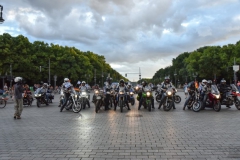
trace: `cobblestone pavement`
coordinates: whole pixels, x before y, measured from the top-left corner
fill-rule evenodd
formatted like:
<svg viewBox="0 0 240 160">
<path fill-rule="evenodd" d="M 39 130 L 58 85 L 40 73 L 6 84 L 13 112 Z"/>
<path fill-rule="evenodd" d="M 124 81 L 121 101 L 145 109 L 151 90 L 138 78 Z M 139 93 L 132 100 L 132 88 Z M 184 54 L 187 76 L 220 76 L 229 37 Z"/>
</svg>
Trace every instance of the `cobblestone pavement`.
<svg viewBox="0 0 240 160">
<path fill-rule="evenodd" d="M 120 114 L 120 109 L 107 111 L 101 110 L 97 115 L 94 111 L 94 106 L 91 102 L 91 107 L 84 110 L 77 114 L 66 110 L 59 112 L 58 103 L 58 95 L 56 95 L 53 104 L 39 108 L 36 107 L 36 100 L 33 106 L 24 108 L 21 120 L 13 120 L 14 108 L 12 103 L 8 103 L 6 107 L 0 110 L 0 160 L 16 159 L 19 160 L 98 160 L 107 159 L 111 160 L 118 159 L 138 159 L 136 160 L 146 159 L 150 160 L 157 159 L 185 159 L 194 159 L 198 160 L 209 159 L 240 159 L 240 112 L 233 106 L 229 109 L 223 106 L 221 112 L 216 112 L 211 109 L 207 109 L 198 113 L 189 110 L 183 111 L 182 107 L 185 100 L 182 92 L 179 92 L 182 98 L 182 102 L 176 105 L 176 110 L 172 110 L 168 112 L 156 109 L 150 112 L 142 108 L 140 111 L 137 110 L 138 102 L 133 106 L 131 112 L 126 109 Z M 155 101 L 155 109 L 159 106 Z"/>
</svg>

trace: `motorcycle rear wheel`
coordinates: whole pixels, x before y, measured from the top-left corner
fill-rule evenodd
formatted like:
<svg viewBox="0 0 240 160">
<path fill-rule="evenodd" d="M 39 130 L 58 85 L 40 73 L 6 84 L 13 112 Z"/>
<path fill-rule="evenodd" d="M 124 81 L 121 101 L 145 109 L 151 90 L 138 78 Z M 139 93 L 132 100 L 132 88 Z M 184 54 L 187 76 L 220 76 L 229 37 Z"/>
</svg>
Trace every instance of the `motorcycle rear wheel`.
<svg viewBox="0 0 240 160">
<path fill-rule="evenodd" d="M 161 102 L 161 97 L 159 93 L 155 98 L 157 102 L 161 103 L 159 102 Z"/>
<path fill-rule="evenodd" d="M 213 109 L 217 112 L 219 112 L 221 109 L 221 103 L 220 102 L 216 102 L 218 103 L 214 104 Z"/>
<path fill-rule="evenodd" d="M 195 112 L 199 112 L 202 108 L 202 102 L 201 104 L 198 100 L 198 102 L 194 102 L 192 106 L 192 110 Z"/>
<path fill-rule="evenodd" d="M 179 95 L 175 95 L 174 100 L 175 103 L 180 103 L 181 101 L 181 97 Z"/>
</svg>

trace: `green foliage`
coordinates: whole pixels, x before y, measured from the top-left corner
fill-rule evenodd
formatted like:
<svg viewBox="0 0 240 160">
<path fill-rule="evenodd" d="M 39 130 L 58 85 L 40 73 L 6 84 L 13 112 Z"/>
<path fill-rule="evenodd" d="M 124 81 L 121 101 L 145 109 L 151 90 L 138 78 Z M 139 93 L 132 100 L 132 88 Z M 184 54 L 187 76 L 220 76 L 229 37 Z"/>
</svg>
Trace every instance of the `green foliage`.
<svg viewBox="0 0 240 160">
<path fill-rule="evenodd" d="M 169 75 L 174 83 L 175 79 L 180 81 L 180 83 L 184 83 L 184 82 L 196 79 L 200 81 L 200 80 L 205 79 L 212 79 L 212 80 L 216 78 L 218 81 L 223 78 L 227 79 L 230 82 L 233 78 L 233 72 L 234 58 L 236 62 L 236 65 L 240 65 L 240 40 L 235 45 L 233 44 L 225 45 L 221 47 L 219 46 L 208 46 L 202 47 L 190 53 L 186 52 L 180 55 L 172 60 L 172 65 L 165 68 L 159 69 L 155 74 L 152 79 L 155 83 L 159 83 L 163 81 L 164 76 Z M 240 76 L 238 72 L 236 74 Z M 175 75 L 174 77 L 174 73 L 176 73 Z"/>
<path fill-rule="evenodd" d="M 49 75 L 49 61 L 50 59 L 51 83 L 53 85 L 54 81 L 53 75 L 57 75 L 58 83 L 56 84 L 61 84 L 64 78 L 66 77 L 70 78 L 73 84 L 77 82 L 78 80 L 82 81 L 86 81 L 91 85 L 95 84 L 95 80 L 94 76 L 96 70 L 96 83 L 104 81 L 109 73 L 114 80 L 118 80 L 122 78 L 127 80 L 107 63 L 104 56 L 95 54 L 89 51 L 83 52 L 79 50 L 74 47 L 60 46 L 58 45 L 45 43 L 40 41 L 36 41 L 31 44 L 27 38 L 21 35 L 13 37 L 9 34 L 5 33 L 2 35 L 0 35 L 0 71 L 3 76 L 6 72 L 10 75 L 10 64 L 12 64 L 12 72 L 13 76 L 19 76 L 23 77 L 27 80 L 29 84 L 38 83 L 41 81 L 47 82 Z M 41 67 L 41 73 L 40 70 L 40 65 Z"/>
</svg>

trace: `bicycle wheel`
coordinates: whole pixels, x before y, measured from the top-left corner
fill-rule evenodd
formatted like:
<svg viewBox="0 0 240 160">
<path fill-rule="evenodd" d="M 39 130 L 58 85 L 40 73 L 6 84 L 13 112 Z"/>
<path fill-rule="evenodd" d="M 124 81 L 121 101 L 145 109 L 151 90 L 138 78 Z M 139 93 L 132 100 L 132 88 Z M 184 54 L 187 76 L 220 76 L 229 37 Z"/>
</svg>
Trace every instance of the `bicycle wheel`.
<svg viewBox="0 0 240 160">
<path fill-rule="evenodd" d="M 4 108 L 6 105 L 6 101 L 2 99 L 0 101 L 0 108 Z"/>
</svg>

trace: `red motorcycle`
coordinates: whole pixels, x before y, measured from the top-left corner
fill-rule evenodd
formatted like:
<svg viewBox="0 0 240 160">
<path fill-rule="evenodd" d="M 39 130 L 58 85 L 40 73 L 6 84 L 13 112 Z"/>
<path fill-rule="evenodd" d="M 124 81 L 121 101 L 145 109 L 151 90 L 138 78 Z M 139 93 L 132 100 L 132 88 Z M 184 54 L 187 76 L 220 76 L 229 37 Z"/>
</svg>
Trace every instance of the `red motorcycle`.
<svg viewBox="0 0 240 160">
<path fill-rule="evenodd" d="M 208 88 L 207 94 L 208 94 L 205 104 L 205 106 L 204 108 L 203 105 L 203 97 L 200 98 L 202 108 L 203 110 L 206 106 L 206 108 L 213 108 L 213 110 L 216 110 L 214 111 L 219 112 L 221 109 L 220 96 L 221 98 L 220 93 L 216 85 L 211 85 L 211 88 Z"/>
<path fill-rule="evenodd" d="M 235 104 L 236 107 L 239 111 L 240 109 L 240 99 L 239 101 L 240 94 L 235 84 L 231 84 L 230 86 L 231 90 L 230 88 L 226 93 L 226 98 L 223 99 L 221 105 L 226 105 L 228 107 L 234 104 Z"/>
</svg>

